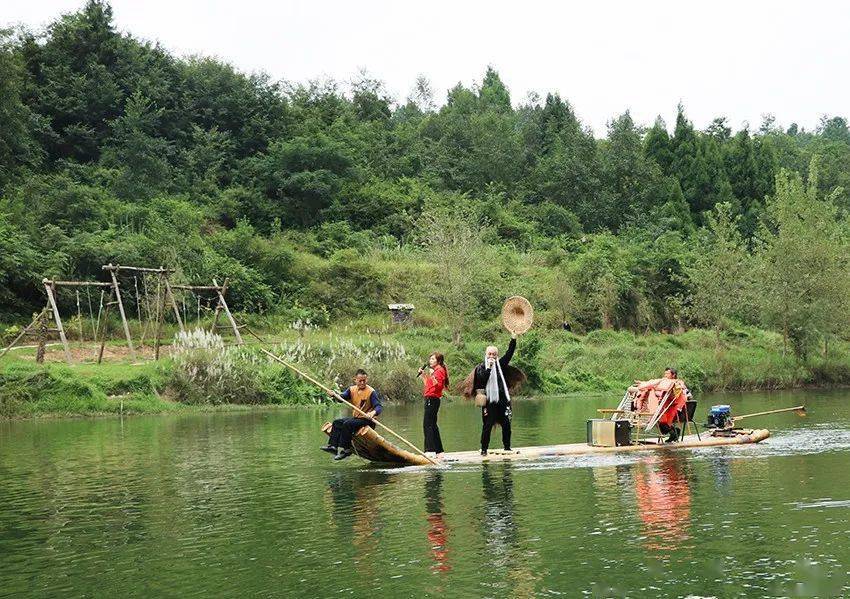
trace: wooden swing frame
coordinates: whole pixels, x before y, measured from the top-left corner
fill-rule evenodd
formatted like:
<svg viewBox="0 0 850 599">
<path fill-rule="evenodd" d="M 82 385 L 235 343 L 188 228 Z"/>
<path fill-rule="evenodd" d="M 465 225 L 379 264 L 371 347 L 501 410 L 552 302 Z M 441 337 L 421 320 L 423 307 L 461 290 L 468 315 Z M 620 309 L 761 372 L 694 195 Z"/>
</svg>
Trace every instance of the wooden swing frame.
<svg viewBox="0 0 850 599">
<path fill-rule="evenodd" d="M 37 362 L 42 364 L 47 334 L 53 332 L 58 333 L 64 352 L 66 362 L 72 366 L 73 360 L 56 299 L 57 290 L 62 287 L 110 289 L 105 303 L 101 303 L 102 315 L 99 309 L 94 341 L 100 340 L 96 363 L 101 364 L 105 348 L 110 306 L 117 305 L 131 359 L 135 361 L 137 357 L 129 327 L 118 278 L 120 272 L 156 274 L 161 284 L 158 288 L 156 300 L 155 359 L 160 358 L 162 327 L 167 304 L 171 306 L 181 332 L 186 331 L 174 293 L 175 289 L 195 292 L 214 291 L 217 298 L 214 320 L 210 331 L 214 332 L 220 328 L 231 328 L 238 345 L 244 344 L 240 331 L 225 299 L 228 286 L 227 277 L 220 286 L 215 278 L 212 285 L 171 285 L 169 278 L 176 270 L 162 267 L 156 268 L 116 265 L 111 263 L 102 266 L 102 270 L 109 273 L 110 282 L 88 281 L 63 281 L 44 278 L 42 282 L 47 298 L 46 305 L 33 320 L 0 354 L 0 359 L 7 353 L 26 335 L 37 335 L 39 339 Z M 230 324 L 219 327 L 218 322 L 223 312 Z M 47 328 L 50 317 L 55 322 L 55 328 Z"/>
</svg>

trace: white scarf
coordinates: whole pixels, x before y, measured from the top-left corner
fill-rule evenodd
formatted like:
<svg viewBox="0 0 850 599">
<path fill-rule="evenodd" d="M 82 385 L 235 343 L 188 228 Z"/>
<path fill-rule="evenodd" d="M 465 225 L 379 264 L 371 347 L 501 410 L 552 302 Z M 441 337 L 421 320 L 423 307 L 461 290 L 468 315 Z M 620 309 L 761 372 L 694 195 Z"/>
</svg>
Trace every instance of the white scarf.
<svg viewBox="0 0 850 599">
<path fill-rule="evenodd" d="M 507 402 L 510 403 L 510 396 L 508 388 L 504 378 L 498 357 L 494 362 L 494 366 L 490 370 L 490 374 L 486 386 L 486 395 L 489 403 L 497 403 L 499 400 L 499 382 L 501 382 L 505 392 Z M 487 357 L 485 352 L 484 363 L 485 369 L 487 365 Z"/>
</svg>

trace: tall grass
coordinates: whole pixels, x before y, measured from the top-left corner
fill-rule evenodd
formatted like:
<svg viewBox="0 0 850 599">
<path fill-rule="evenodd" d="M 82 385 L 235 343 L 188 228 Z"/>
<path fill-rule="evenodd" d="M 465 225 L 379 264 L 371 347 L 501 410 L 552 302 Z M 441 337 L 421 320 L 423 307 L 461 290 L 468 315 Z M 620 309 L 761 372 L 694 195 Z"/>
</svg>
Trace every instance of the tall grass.
<svg viewBox="0 0 850 599">
<path fill-rule="evenodd" d="M 269 363 L 268 359 L 253 348 L 226 346 L 220 336 L 201 329 L 176 333 L 173 346 L 171 375 L 168 386 L 171 393 L 178 401 L 191 404 L 219 405 L 224 403 L 237 404 L 318 404 L 322 399 L 316 390 L 300 380 L 289 371 Z"/>
</svg>

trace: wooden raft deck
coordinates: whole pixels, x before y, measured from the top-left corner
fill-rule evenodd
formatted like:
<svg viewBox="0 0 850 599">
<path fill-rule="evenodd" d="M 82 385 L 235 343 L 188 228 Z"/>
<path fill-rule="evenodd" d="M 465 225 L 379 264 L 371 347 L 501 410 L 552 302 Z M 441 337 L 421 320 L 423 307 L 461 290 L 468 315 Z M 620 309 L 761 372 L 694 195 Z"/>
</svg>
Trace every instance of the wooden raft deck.
<svg viewBox="0 0 850 599">
<path fill-rule="evenodd" d="M 481 456 L 478 450 L 446 453 L 441 463 L 446 465 L 455 464 L 470 464 L 486 462 L 532 460 L 567 456 L 588 455 L 648 451 L 670 451 L 708 447 L 757 443 L 769 437 L 771 433 L 765 429 L 737 430 L 734 436 L 711 436 L 709 430 L 701 434 L 701 440 L 695 435 L 685 436 L 682 441 L 674 443 L 656 444 L 652 443 L 615 447 L 594 447 L 581 443 L 516 448 L 510 452 L 499 450 L 491 450 L 487 456 Z M 428 466 L 432 464 L 422 456 L 395 446 L 370 427 L 363 427 L 354 436 L 353 445 L 356 455 L 370 461 L 391 464 Z M 330 434 L 330 423 L 325 423 L 322 428 L 326 434 Z"/>
</svg>

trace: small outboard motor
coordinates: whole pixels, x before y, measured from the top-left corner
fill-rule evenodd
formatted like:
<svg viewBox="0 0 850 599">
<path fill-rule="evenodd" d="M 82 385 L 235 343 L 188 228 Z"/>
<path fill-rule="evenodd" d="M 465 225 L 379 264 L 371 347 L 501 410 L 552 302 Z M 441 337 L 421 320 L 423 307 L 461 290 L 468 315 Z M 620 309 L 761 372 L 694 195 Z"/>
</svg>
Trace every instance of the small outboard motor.
<svg viewBox="0 0 850 599">
<path fill-rule="evenodd" d="M 707 427 L 712 428 L 718 428 L 722 429 L 731 427 L 732 422 L 731 407 L 728 405 L 715 405 L 710 408 L 707 421 Z"/>
</svg>

